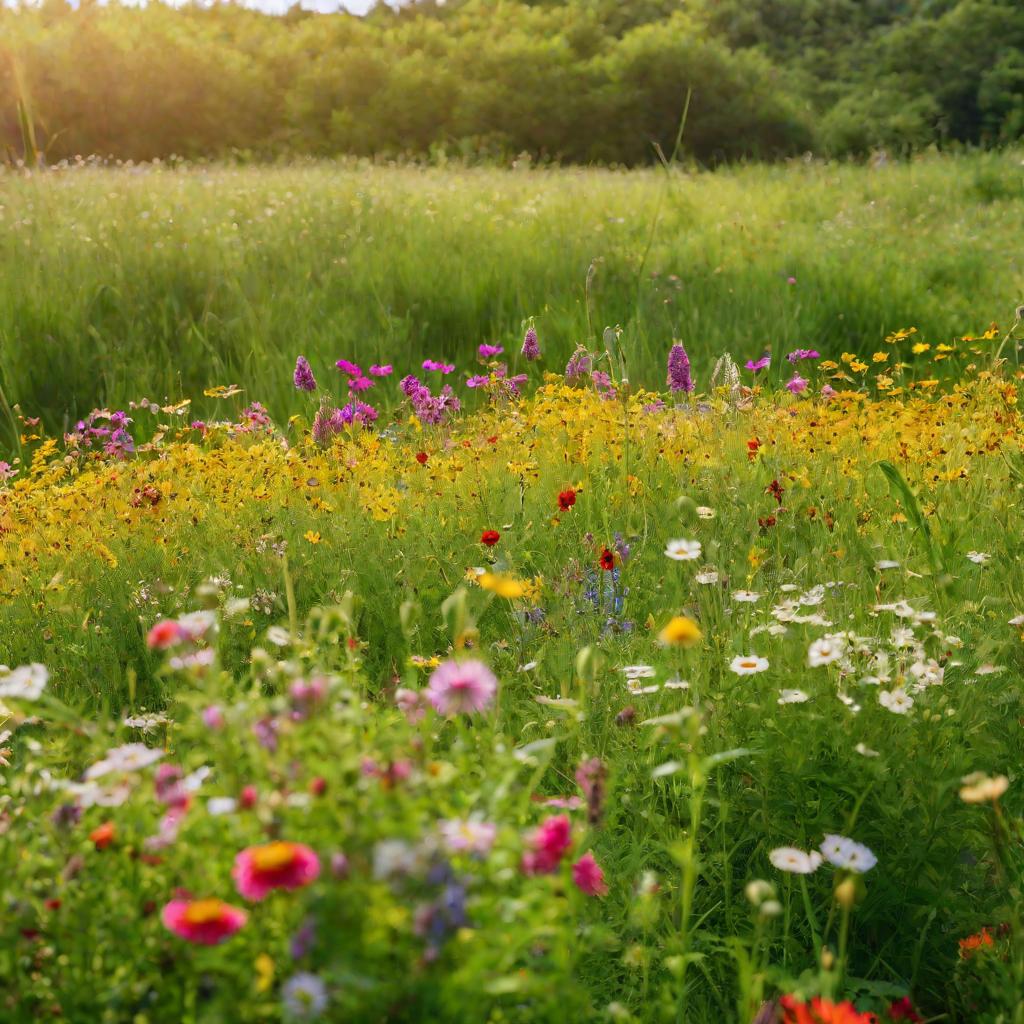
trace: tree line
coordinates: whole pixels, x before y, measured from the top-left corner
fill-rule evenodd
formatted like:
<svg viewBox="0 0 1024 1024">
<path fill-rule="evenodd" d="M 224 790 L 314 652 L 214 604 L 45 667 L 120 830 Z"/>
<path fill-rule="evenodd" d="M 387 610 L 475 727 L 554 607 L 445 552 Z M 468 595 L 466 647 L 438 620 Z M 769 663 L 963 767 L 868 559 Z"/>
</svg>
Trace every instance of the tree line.
<svg viewBox="0 0 1024 1024">
<path fill-rule="evenodd" d="M 174 9 L 156 2 L 140 7 L 45 0 L 40 4 L 0 7 L 0 143 L 14 159 L 32 142 L 50 162 L 86 154 L 118 159 L 226 157 L 261 159 L 290 155 L 503 159 L 526 153 L 539 160 L 640 165 L 671 154 L 689 96 L 682 151 L 705 164 L 747 158 L 770 159 L 810 151 L 824 155 L 861 156 L 879 148 L 899 154 L 932 145 L 998 146 L 1024 135 L 1024 5 L 1017 0 L 568 0 L 419 0 L 395 9 L 380 5 L 364 17 L 292 10 L 273 17 L 228 2 Z"/>
</svg>

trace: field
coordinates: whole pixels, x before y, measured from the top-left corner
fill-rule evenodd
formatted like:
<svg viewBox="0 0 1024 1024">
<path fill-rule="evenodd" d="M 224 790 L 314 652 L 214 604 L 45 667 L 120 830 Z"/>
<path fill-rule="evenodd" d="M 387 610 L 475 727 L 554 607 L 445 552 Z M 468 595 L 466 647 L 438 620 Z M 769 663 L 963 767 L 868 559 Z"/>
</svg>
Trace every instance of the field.
<svg viewBox="0 0 1024 1024">
<path fill-rule="evenodd" d="M 1021 786 L 1024 646 L 1024 430 L 1019 389 L 1019 157 L 928 158 L 906 166 L 749 168 L 714 174 L 329 168 L 78 169 L 3 179 L 0 362 L 10 442 L 0 472 L 0 820 L 4 915 L 0 930 L 0 1019 L 203 1024 L 222 1021 L 713 1022 L 800 1024 L 936 1021 L 1024 1024 L 1024 791 Z"/>
</svg>

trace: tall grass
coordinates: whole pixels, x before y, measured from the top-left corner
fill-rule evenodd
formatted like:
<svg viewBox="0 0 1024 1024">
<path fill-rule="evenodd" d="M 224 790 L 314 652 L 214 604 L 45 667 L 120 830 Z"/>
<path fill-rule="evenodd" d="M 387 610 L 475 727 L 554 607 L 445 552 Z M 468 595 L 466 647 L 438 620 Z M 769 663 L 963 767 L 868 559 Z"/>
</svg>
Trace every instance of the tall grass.
<svg viewBox="0 0 1024 1024">
<path fill-rule="evenodd" d="M 481 340 L 517 345 L 524 316 L 534 316 L 550 365 L 557 365 L 588 332 L 584 291 L 588 268 L 596 260 L 590 291 L 594 332 L 619 323 L 637 381 L 658 382 L 669 338 L 684 338 L 700 372 L 722 348 L 743 357 L 800 344 L 833 354 L 870 345 L 890 330 L 914 323 L 931 340 L 943 340 L 1010 315 L 1024 284 L 1018 239 L 1024 214 L 1020 154 L 932 157 L 879 168 L 796 163 L 786 167 L 745 167 L 705 174 L 673 170 L 638 292 L 637 280 L 666 171 L 433 169 L 322 164 L 268 168 L 87 167 L 0 176 L 0 390 L 28 414 L 42 414 L 53 429 L 96 405 L 200 393 L 211 381 L 238 382 L 282 417 L 294 407 L 289 372 L 296 351 L 320 366 L 338 357 L 393 360 L 400 370 L 412 369 L 426 356 L 452 355 Z"/>
</svg>

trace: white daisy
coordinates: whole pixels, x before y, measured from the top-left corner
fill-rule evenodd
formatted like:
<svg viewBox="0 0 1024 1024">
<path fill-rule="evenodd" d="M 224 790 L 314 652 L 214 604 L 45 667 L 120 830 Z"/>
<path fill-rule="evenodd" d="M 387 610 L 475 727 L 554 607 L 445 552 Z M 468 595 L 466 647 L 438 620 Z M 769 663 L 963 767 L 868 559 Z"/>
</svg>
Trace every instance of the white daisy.
<svg viewBox="0 0 1024 1024">
<path fill-rule="evenodd" d="M 656 671 L 653 666 L 642 664 L 624 666 L 621 670 L 626 676 L 630 680 L 645 678 L 652 678 L 656 675 Z"/>
<path fill-rule="evenodd" d="M 0 698 L 21 699 L 31 701 L 36 701 L 41 697 L 49 678 L 47 668 L 38 662 L 18 667 L 0 676 Z"/>
<path fill-rule="evenodd" d="M 878 699 L 881 706 L 894 713 L 899 714 L 905 714 L 913 707 L 914 703 L 913 699 L 901 687 L 890 691 L 883 690 L 879 692 Z"/>
<path fill-rule="evenodd" d="M 702 543 L 697 540 L 675 539 L 668 541 L 665 552 L 666 556 L 677 561 L 693 561 L 700 558 L 702 551 Z"/>
<path fill-rule="evenodd" d="M 734 658 L 730 664 L 730 669 L 738 675 L 752 675 L 767 670 L 769 663 L 767 659 L 754 655 L 739 655 Z"/>
<path fill-rule="evenodd" d="M 839 660 L 845 652 L 846 644 L 842 639 L 833 639 L 825 637 L 812 642 L 808 651 L 808 666 L 813 667 L 826 666 Z"/>
<path fill-rule="evenodd" d="M 85 780 L 90 781 L 112 772 L 131 772 L 138 771 L 162 759 L 165 753 L 158 749 L 151 748 L 141 743 L 131 743 L 109 750 L 105 757 L 88 768 L 84 775 Z"/>
<path fill-rule="evenodd" d="M 754 603 L 760 600 L 762 595 L 760 593 L 746 590 L 737 590 L 732 592 L 732 599 L 738 602 L 747 603 Z"/>
<path fill-rule="evenodd" d="M 781 705 L 800 703 L 806 702 L 809 698 L 806 693 L 798 689 L 782 689 L 780 693 L 777 703 Z"/>
<path fill-rule="evenodd" d="M 821 854 L 816 851 L 806 852 L 797 848 L 789 847 L 782 847 L 771 850 L 769 854 L 769 859 L 773 866 L 782 871 L 798 874 L 812 874 L 821 864 L 823 859 Z"/>
<path fill-rule="evenodd" d="M 874 867 L 877 863 L 877 859 L 869 848 L 846 837 L 830 834 L 826 834 L 820 848 L 826 859 L 835 866 L 859 873 L 863 873 Z"/>
<path fill-rule="evenodd" d="M 984 565 L 991 559 L 991 555 L 987 553 L 976 551 L 969 551 L 966 556 L 973 563 L 980 565 Z"/>
</svg>

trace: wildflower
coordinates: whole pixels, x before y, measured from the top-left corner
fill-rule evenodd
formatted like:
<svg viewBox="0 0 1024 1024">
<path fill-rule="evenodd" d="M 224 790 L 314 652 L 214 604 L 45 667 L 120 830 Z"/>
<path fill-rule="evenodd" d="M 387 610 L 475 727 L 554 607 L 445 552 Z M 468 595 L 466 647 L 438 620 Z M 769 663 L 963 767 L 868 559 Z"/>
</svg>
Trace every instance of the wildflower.
<svg viewBox="0 0 1024 1024">
<path fill-rule="evenodd" d="M 674 616 L 659 633 L 659 641 L 665 646 L 675 646 L 689 648 L 699 643 L 702 638 L 701 630 L 695 621 L 685 616 Z"/>
<path fill-rule="evenodd" d="M 760 600 L 762 595 L 756 592 L 745 590 L 737 590 L 732 592 L 732 600 L 742 603 L 755 603 Z"/>
<path fill-rule="evenodd" d="M 823 861 L 822 855 L 817 851 L 806 852 L 794 847 L 781 847 L 772 850 L 769 854 L 769 859 L 773 866 L 782 871 L 797 874 L 810 874 L 817 870 Z"/>
<path fill-rule="evenodd" d="M 112 844 L 116 836 L 116 828 L 113 822 L 107 821 L 91 831 L 89 835 L 89 839 L 97 850 L 101 850 L 105 849 Z"/>
<path fill-rule="evenodd" d="M 316 390 L 317 384 L 310 365 L 306 358 L 300 355 L 296 361 L 293 377 L 294 386 L 298 390 L 310 392 Z"/>
<path fill-rule="evenodd" d="M 627 665 L 621 669 L 629 681 L 645 678 L 652 678 L 657 674 L 653 666 L 642 664 L 637 665 Z"/>
<path fill-rule="evenodd" d="M 905 996 L 897 1000 L 892 1001 L 887 1010 L 890 1020 L 896 1022 L 905 1021 L 911 1022 L 911 1024 L 924 1024 L 924 1019 L 915 1010 L 910 997 Z"/>
<path fill-rule="evenodd" d="M 203 722 L 206 727 L 213 731 L 218 731 L 223 728 L 226 724 L 223 712 L 219 705 L 210 705 L 203 709 L 201 716 Z"/>
<path fill-rule="evenodd" d="M 672 560 L 681 561 L 693 561 L 701 558 L 702 544 L 697 540 L 675 539 L 668 541 L 665 551 L 665 555 Z"/>
<path fill-rule="evenodd" d="M 814 997 L 808 1002 L 799 1001 L 795 997 L 787 995 L 780 998 L 779 1007 L 781 1011 L 780 1024 L 876 1024 L 875 1015 L 869 1012 L 860 1013 L 849 1000 L 837 1004 L 822 997 Z"/>
<path fill-rule="evenodd" d="M 846 837 L 832 834 L 826 834 L 820 848 L 826 860 L 838 867 L 853 871 L 857 873 L 864 873 L 874 867 L 877 863 L 877 859 L 869 848 Z"/>
<path fill-rule="evenodd" d="M 311 1020 L 320 1016 L 328 1006 L 328 996 L 326 986 L 318 976 L 307 972 L 301 972 L 292 976 L 282 987 L 282 999 L 287 1015 L 298 1020 Z"/>
<path fill-rule="evenodd" d="M 419 692 L 406 688 L 400 688 L 395 691 L 394 697 L 396 705 L 403 713 L 409 723 L 414 725 L 419 723 L 426 714 L 422 696 Z"/>
<path fill-rule="evenodd" d="M 615 568 L 615 554 L 606 547 L 603 548 L 599 557 L 599 563 L 602 570 L 610 572 Z"/>
<path fill-rule="evenodd" d="M 836 390 L 829 384 L 825 384 L 821 389 L 820 393 L 823 399 L 828 400 L 835 397 L 837 394 Z"/>
<path fill-rule="evenodd" d="M 715 519 L 716 513 L 715 509 L 707 506 L 697 506 L 695 510 L 696 514 L 700 519 L 707 520 Z"/>
<path fill-rule="evenodd" d="M 966 556 L 973 563 L 980 565 L 984 565 L 991 559 L 991 555 L 978 551 L 969 551 Z"/>
<path fill-rule="evenodd" d="M 589 896 L 603 896 L 607 894 L 608 889 L 603 870 L 596 861 L 592 853 L 588 851 L 573 864 L 572 869 L 573 880 L 577 887 L 585 894 Z"/>
<path fill-rule="evenodd" d="M 205 945 L 216 945 L 226 940 L 244 926 L 248 916 L 245 911 L 214 898 L 195 900 L 178 898 L 170 901 L 163 908 L 161 919 L 166 928 L 189 942 Z"/>
<path fill-rule="evenodd" d="M 262 901 L 273 889 L 280 888 L 291 890 L 309 885 L 317 878 L 320 872 L 319 858 L 312 849 L 302 844 L 283 841 L 275 841 L 268 844 L 250 847 L 242 851 L 236 857 L 231 873 L 239 893 L 246 899 L 257 902 Z"/>
<path fill-rule="evenodd" d="M 527 329 L 524 335 L 521 351 L 522 356 L 528 361 L 534 361 L 540 357 L 540 351 L 538 337 L 535 328 L 531 325 Z"/>
<path fill-rule="evenodd" d="M 510 577 L 486 572 L 482 572 L 476 577 L 478 583 L 481 588 L 495 593 L 499 596 L 509 599 L 516 599 L 525 596 L 528 590 L 528 584 Z"/>
<path fill-rule="evenodd" d="M 439 372 L 444 376 L 454 371 L 455 367 L 454 364 L 447 364 L 438 360 L 427 359 L 422 364 L 422 369 L 433 372 Z"/>
<path fill-rule="evenodd" d="M 730 669 L 738 675 L 752 675 L 767 670 L 769 663 L 767 659 L 754 655 L 736 656 L 730 664 Z"/>
<path fill-rule="evenodd" d="M 788 382 L 786 382 L 785 387 L 791 393 L 795 395 L 801 393 L 807 389 L 808 381 L 795 372 Z"/>
<path fill-rule="evenodd" d="M 771 358 L 770 354 L 764 354 L 761 358 L 755 361 L 753 360 L 748 361 L 745 365 L 746 369 L 755 373 L 770 366 Z"/>
<path fill-rule="evenodd" d="M 820 353 L 816 350 L 802 349 L 797 349 L 786 356 L 787 361 L 794 364 L 799 361 L 810 359 L 816 359 L 820 357 Z"/>
<path fill-rule="evenodd" d="M 668 371 L 667 382 L 670 390 L 674 393 L 682 392 L 689 393 L 693 391 L 695 386 L 691 376 L 690 362 L 684 347 L 681 343 L 677 342 L 672 345 L 668 358 Z"/>
<path fill-rule="evenodd" d="M 335 365 L 341 372 L 353 377 L 358 377 L 362 376 L 362 370 L 358 365 L 344 359 L 339 359 Z"/>
<path fill-rule="evenodd" d="M 440 831 L 447 848 L 453 853 L 463 852 L 486 856 L 490 851 L 497 834 L 497 827 L 492 823 L 467 820 L 448 820 L 440 823 Z"/>
<path fill-rule="evenodd" d="M 571 825 L 568 817 L 564 815 L 548 817 L 531 836 L 529 841 L 530 849 L 523 855 L 522 866 L 524 873 L 531 875 L 552 873 L 556 869 L 571 845 Z"/>
<path fill-rule="evenodd" d="M 348 387 L 350 391 L 357 392 L 363 392 L 373 387 L 373 381 L 369 378 L 362 375 L 350 378 L 348 382 Z"/>
<path fill-rule="evenodd" d="M 500 533 L 495 530 L 485 530 L 481 535 L 480 542 L 485 545 L 491 547 L 497 544 L 500 538 Z"/>
<path fill-rule="evenodd" d="M 25 666 L 21 666 L 3 674 L 5 667 L 0 667 L 0 698 L 19 699 L 33 701 L 40 699 L 47 684 L 49 676 L 46 667 L 38 663 L 33 663 Z"/>
<path fill-rule="evenodd" d="M 592 357 L 588 350 L 582 345 L 578 345 L 566 366 L 564 375 L 567 383 L 574 383 L 581 379 L 590 375 L 593 365 Z"/>
<path fill-rule="evenodd" d="M 600 758 L 595 757 L 584 761 L 579 765 L 575 774 L 575 778 L 587 801 L 588 813 L 588 820 L 591 825 L 597 825 L 600 821 L 603 809 L 605 794 L 605 782 L 607 770 Z"/>
<path fill-rule="evenodd" d="M 718 571 L 707 569 L 696 573 L 694 579 L 698 584 L 707 585 L 712 585 L 718 583 L 719 579 Z"/>
<path fill-rule="evenodd" d="M 379 377 L 390 376 L 393 372 L 393 367 L 390 363 L 383 365 L 371 365 L 369 372 L 372 376 Z"/>
<path fill-rule="evenodd" d="M 994 946 L 994 941 L 992 936 L 988 929 L 983 927 L 981 931 L 966 938 L 959 940 L 959 950 L 961 959 L 968 959 L 980 950 L 990 948 Z"/>
<path fill-rule="evenodd" d="M 961 780 L 962 786 L 959 792 L 961 800 L 967 803 L 976 803 L 995 802 L 1005 793 L 1009 785 L 1009 780 L 1004 774 L 990 777 L 979 771 L 966 776 Z"/>
<path fill-rule="evenodd" d="M 901 687 L 890 691 L 880 690 L 878 697 L 879 705 L 896 714 L 905 714 L 913 707 L 914 701 Z"/>
<path fill-rule="evenodd" d="M 138 771 L 160 760 L 164 755 L 163 751 L 149 747 L 141 743 L 132 743 L 109 750 L 104 758 L 90 766 L 84 773 L 85 781 L 91 781 L 113 772 L 125 773 Z"/>
<path fill-rule="evenodd" d="M 575 505 L 577 498 L 577 492 L 571 488 L 567 488 L 559 493 L 558 498 L 558 506 L 561 511 L 567 511 Z"/>
<path fill-rule="evenodd" d="M 303 535 L 305 540 L 312 545 L 316 545 L 320 543 L 321 539 L 321 534 L 317 531 L 307 530 L 305 534 Z"/>
<path fill-rule="evenodd" d="M 481 359 L 487 359 L 501 354 L 505 351 L 502 345 L 485 344 L 478 345 L 478 354 Z"/>
<path fill-rule="evenodd" d="M 157 621 L 147 634 L 147 646 L 151 649 L 164 650 L 180 642 L 183 638 L 183 632 L 176 620 L 164 620 Z"/>
<path fill-rule="evenodd" d="M 809 698 L 807 694 L 801 690 L 797 689 L 782 689 L 780 693 L 777 703 L 782 705 L 806 702 Z"/>
<path fill-rule="evenodd" d="M 813 667 L 819 667 L 831 664 L 837 661 L 844 655 L 845 645 L 841 640 L 833 640 L 826 637 L 812 642 L 808 651 L 808 666 Z"/>
<path fill-rule="evenodd" d="M 485 664 L 477 660 L 456 661 L 450 660 L 443 663 L 432 673 L 427 690 L 427 698 L 439 714 L 450 715 L 463 713 L 470 714 L 482 712 L 492 704 L 498 688 L 498 680 Z"/>
</svg>

